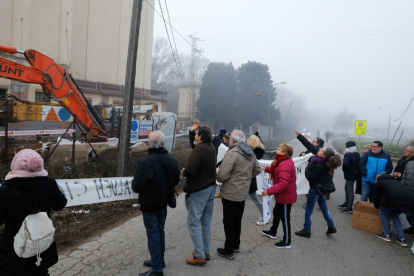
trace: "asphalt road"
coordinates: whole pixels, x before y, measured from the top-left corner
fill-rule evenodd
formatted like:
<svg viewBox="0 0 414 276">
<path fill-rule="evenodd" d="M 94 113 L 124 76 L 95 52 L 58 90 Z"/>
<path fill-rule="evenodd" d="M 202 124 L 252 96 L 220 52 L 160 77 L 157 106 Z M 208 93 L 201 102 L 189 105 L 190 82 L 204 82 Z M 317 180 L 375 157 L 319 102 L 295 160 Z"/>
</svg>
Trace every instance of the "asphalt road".
<svg viewBox="0 0 414 276">
<path fill-rule="evenodd" d="M 263 236 L 260 231 L 271 226 L 257 227 L 254 222 L 259 218 L 259 212 L 250 199 L 246 200 L 246 207 L 243 219 L 240 252 L 233 261 L 219 257 L 216 253 L 216 249 L 224 245 L 224 233 L 222 221 L 222 205 L 220 199 L 215 199 L 212 229 L 211 259 L 205 266 L 193 266 L 186 264 L 185 259 L 191 255 L 193 247 L 186 225 L 187 214 L 184 203 L 184 194 L 179 197 L 176 209 L 169 209 L 165 228 L 166 232 L 165 275 L 279 275 L 414 275 L 414 255 L 410 249 L 413 243 L 411 235 L 406 236 L 409 246 L 405 249 L 395 242 L 396 236 L 395 231 L 391 233 L 392 242 L 388 243 L 377 238 L 375 234 L 356 229 L 351 227 L 352 215 L 342 214 L 336 206 L 344 202 L 344 181 L 342 172 L 340 168 L 335 171 L 334 180 L 337 190 L 327 202 L 338 233 L 331 236 L 326 236 L 327 225 L 317 206 L 314 211 L 311 238 L 302 238 L 292 235 L 292 249 L 278 249 L 274 247 L 275 241 Z M 51 275 L 136 275 L 147 270 L 141 263 L 149 257 L 145 228 L 141 217 L 137 217 L 95 239 L 96 240 L 80 246 L 72 252 L 60 256 L 60 262 L 50 270 Z M 291 215 L 292 232 L 302 229 L 304 220 L 304 210 L 302 206 L 306 198 L 302 194 L 292 208 Z M 294 148 L 294 156 L 298 155 L 304 148 L 296 139 L 289 142 Z M 278 240 L 284 235 L 280 224 L 278 234 Z M 355 201 L 360 200 L 357 195 Z"/>
</svg>

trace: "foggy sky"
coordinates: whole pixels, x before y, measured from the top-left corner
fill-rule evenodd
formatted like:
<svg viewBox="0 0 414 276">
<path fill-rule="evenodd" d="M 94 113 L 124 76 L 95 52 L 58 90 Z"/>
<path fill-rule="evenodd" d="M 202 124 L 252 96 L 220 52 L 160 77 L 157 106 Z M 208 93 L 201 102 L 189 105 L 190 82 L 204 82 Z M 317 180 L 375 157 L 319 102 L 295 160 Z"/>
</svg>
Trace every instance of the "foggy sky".
<svg viewBox="0 0 414 276">
<path fill-rule="evenodd" d="M 281 1 L 269 0 L 263 1 L 229 0 L 222 1 L 167 0 L 173 27 L 186 37 L 197 32 L 199 37 L 205 40 L 198 45 L 205 50 L 204 54 L 210 61 L 223 62 L 232 62 L 236 68 L 247 61 L 257 61 L 268 65 L 274 83 L 286 81 L 285 88 L 305 97 L 307 108 L 319 113 L 332 114 L 345 109 L 356 114 L 358 120 L 368 120 L 367 124 L 387 126 L 389 113 L 396 119 L 413 94 L 414 88 L 413 74 L 414 70 L 414 1 L 327 1 Z M 155 13 L 154 37 L 167 35 L 161 18 Z M 191 53 L 191 48 L 176 34 L 178 52 Z M 407 125 L 414 120 L 413 113 Z M 156 11 L 160 10 L 156 0 Z M 403 124 L 408 116 L 408 111 Z M 392 122 L 396 125 L 400 122 Z"/>
</svg>

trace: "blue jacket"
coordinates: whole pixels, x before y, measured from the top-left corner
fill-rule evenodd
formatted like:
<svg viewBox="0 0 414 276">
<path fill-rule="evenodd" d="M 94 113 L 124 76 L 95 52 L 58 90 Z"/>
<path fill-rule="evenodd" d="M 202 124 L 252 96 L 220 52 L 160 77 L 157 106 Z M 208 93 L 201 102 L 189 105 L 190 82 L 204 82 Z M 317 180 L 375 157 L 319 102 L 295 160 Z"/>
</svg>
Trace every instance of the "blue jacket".
<svg viewBox="0 0 414 276">
<path fill-rule="evenodd" d="M 392 161 L 390 155 L 382 150 L 377 154 L 375 154 L 370 150 L 363 155 L 360 160 L 359 167 L 360 171 L 362 175 L 362 182 L 367 182 L 375 185 L 376 180 L 376 176 L 381 173 L 386 172 L 386 174 L 391 174 L 393 168 Z"/>
<path fill-rule="evenodd" d="M 354 181 L 356 180 L 359 172 L 358 167 L 358 165 L 360 161 L 360 156 L 358 152 L 355 152 L 351 153 L 345 153 L 343 160 L 343 164 L 342 169 L 344 173 L 344 176 L 345 180 Z"/>
</svg>

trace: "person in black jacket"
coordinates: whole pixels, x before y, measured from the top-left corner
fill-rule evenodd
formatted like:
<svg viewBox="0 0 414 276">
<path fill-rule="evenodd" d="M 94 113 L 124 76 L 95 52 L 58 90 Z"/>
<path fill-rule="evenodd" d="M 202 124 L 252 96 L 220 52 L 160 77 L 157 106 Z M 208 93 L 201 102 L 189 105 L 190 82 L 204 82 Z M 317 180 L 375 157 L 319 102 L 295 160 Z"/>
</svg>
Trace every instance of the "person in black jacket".
<svg viewBox="0 0 414 276">
<path fill-rule="evenodd" d="M 249 192 L 249 196 L 255 204 L 257 208 L 258 208 L 261 215 L 260 219 L 256 222 L 256 225 L 261 226 L 265 225 L 264 224 L 263 219 L 263 205 L 259 198 L 258 197 L 256 192 L 257 190 L 257 182 L 256 177 L 252 177 Z M 256 157 L 256 161 L 262 159 L 265 152 L 264 146 L 260 139 L 257 135 L 253 134 L 252 134 L 246 142 L 250 146 L 254 153 Z"/>
<path fill-rule="evenodd" d="M 179 184 L 180 174 L 178 164 L 174 157 L 170 155 L 164 147 L 164 135 L 160 130 L 150 133 L 148 140 L 149 144 L 148 156 L 141 160 L 139 164 L 132 183 L 132 189 L 139 194 L 138 200 L 147 234 L 149 251 L 152 259 L 144 261 L 144 266 L 151 267 L 149 271 L 139 274 L 141 276 L 148 276 L 163 275 L 165 244 L 165 234 L 164 230 L 167 213 L 167 204 L 172 204 L 171 200 L 175 200 L 174 187 Z"/>
<path fill-rule="evenodd" d="M 414 210 L 414 196 L 405 185 L 396 179 L 396 176 L 389 175 L 384 173 L 377 177 L 377 181 L 375 185 L 374 196 L 374 205 L 379 211 L 381 221 L 383 228 L 383 233 L 376 236 L 388 242 L 391 242 L 389 224 L 388 219 L 388 215 L 390 215 L 397 233 L 398 237 L 396 241 L 404 247 L 408 247 L 406 242 L 402 226 L 399 216 L 401 214 L 408 210 Z"/>
<path fill-rule="evenodd" d="M 226 129 L 222 129 L 219 131 L 219 135 L 215 136 L 213 139 L 213 144 L 215 148 L 216 152 L 216 156 L 218 152 L 218 149 L 221 143 L 224 143 L 223 138 L 223 137 L 226 133 L 227 132 Z"/>
<path fill-rule="evenodd" d="M 325 195 L 319 194 L 316 189 L 316 185 L 332 183 L 333 170 L 340 166 L 342 162 L 340 156 L 335 154 L 332 148 L 327 147 L 317 150 L 299 131 L 295 131 L 298 140 L 309 150 L 314 154 L 310 162 L 305 171 L 305 176 L 308 181 L 310 186 L 307 198 L 307 202 L 305 212 L 305 219 L 304 228 L 294 234 L 302 237 L 310 238 L 311 232 L 312 215 L 314 206 L 317 201 L 321 210 L 328 225 L 327 235 L 333 234 L 337 232 L 326 204 L 326 199 Z"/>
<path fill-rule="evenodd" d="M 354 190 L 354 183 L 358 176 L 358 165 L 360 160 L 360 156 L 356 148 L 356 143 L 353 141 L 347 141 L 344 156 L 342 169 L 344 173 L 344 177 L 346 181 L 345 184 L 345 193 L 346 195 L 344 204 L 338 205 L 339 208 L 342 208 L 341 212 L 347 214 L 353 214 Z"/>
<path fill-rule="evenodd" d="M 195 131 L 194 141 L 195 147 L 188 159 L 187 166 L 181 170 L 181 175 L 187 178 L 186 184 L 184 186 L 183 190 L 186 194 L 185 198 L 185 202 L 188 213 L 187 226 L 194 245 L 194 252 L 193 256 L 186 259 L 187 264 L 198 265 L 205 264 L 210 258 L 211 232 L 211 223 L 213 211 L 214 197 L 216 189 L 216 152 L 212 142 L 212 136 L 210 128 L 206 126 L 199 126 Z"/>
<path fill-rule="evenodd" d="M 324 147 L 324 140 L 318 137 L 316 138 L 312 141 L 312 143 L 315 147 L 315 148 L 319 150 L 320 149 Z M 308 150 L 306 151 L 304 151 L 300 153 L 299 157 L 305 156 L 307 154 L 312 153 Z"/>
<path fill-rule="evenodd" d="M 5 228 L 2 234 L 0 244 L 0 275 L 5 276 L 19 275 L 22 276 L 48 276 L 48 268 L 58 263 L 58 255 L 56 246 L 56 242 L 53 242 L 48 249 L 40 254 L 41 261 L 40 266 L 36 266 L 37 257 L 21 258 L 16 255 L 14 248 L 14 237 L 18 232 L 24 220 L 36 206 L 36 202 L 38 202 L 36 211 L 45 212 L 50 216 L 51 209 L 57 211 L 63 209 L 67 203 L 67 199 L 60 190 L 56 182 L 53 178 L 49 177 L 47 172 L 43 166 L 43 160 L 38 153 L 30 149 L 26 149 L 18 152 L 13 159 L 11 166 L 12 171 L 6 176 L 5 181 L 0 188 L 0 225 L 5 224 Z"/>
<path fill-rule="evenodd" d="M 394 170 L 394 176 L 397 176 L 398 180 L 401 180 L 405 170 L 405 168 L 408 162 L 414 161 L 414 147 L 410 146 L 407 146 L 404 152 L 404 156 L 401 158 L 399 160 Z"/>
</svg>

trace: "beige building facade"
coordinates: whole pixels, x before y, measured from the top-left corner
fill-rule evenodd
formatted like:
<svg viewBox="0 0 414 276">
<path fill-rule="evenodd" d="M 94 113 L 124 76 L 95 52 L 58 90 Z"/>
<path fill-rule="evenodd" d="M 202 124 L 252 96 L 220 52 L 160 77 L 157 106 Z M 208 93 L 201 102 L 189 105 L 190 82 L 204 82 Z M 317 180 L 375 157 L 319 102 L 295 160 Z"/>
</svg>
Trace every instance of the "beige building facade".
<svg viewBox="0 0 414 276">
<path fill-rule="evenodd" d="M 125 81 L 127 56 L 133 0 L 0 0 L 0 44 L 10 45 L 22 50 L 34 49 L 52 58 L 55 62 L 68 69 L 84 93 L 86 98 L 96 105 L 102 102 L 107 104 L 122 103 L 123 99 L 123 86 Z M 139 104 L 153 103 L 158 105 L 160 111 L 165 111 L 168 95 L 164 92 L 151 90 L 151 73 L 154 11 L 144 0 L 140 26 L 137 65 L 137 70 L 135 78 L 135 98 L 134 103 Z M 15 95 L 23 100 L 36 101 L 47 100 L 42 95 L 41 86 L 34 84 L 27 85 L 0 78 L 0 93 L 7 93 Z M 154 7 L 154 0 L 147 1 Z"/>
</svg>

